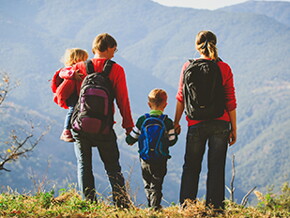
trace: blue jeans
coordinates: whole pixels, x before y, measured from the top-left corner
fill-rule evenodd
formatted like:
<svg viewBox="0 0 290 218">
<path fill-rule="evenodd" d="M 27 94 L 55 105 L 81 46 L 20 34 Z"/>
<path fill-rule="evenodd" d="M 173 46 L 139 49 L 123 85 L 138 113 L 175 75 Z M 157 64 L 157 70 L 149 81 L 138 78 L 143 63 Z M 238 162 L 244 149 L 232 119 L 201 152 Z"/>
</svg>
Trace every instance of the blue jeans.
<svg viewBox="0 0 290 218">
<path fill-rule="evenodd" d="M 70 123 L 72 115 L 74 110 L 74 106 L 75 106 L 78 100 L 78 98 L 77 94 L 72 94 L 66 101 L 66 103 L 68 107 L 68 111 L 65 118 L 64 125 L 64 129 L 71 129 L 71 125 Z"/>
<path fill-rule="evenodd" d="M 112 129 L 109 135 L 98 135 L 78 132 L 72 131 L 75 140 L 75 153 L 77 160 L 77 165 L 78 185 L 82 195 L 83 199 L 91 200 L 96 202 L 96 194 L 94 178 L 92 168 L 92 147 L 96 146 L 99 152 L 100 157 L 103 163 L 110 182 L 112 188 L 113 198 L 114 203 L 119 207 L 128 207 L 129 203 L 125 187 L 125 183 L 124 178 L 121 172 L 121 167 L 119 163 L 119 151 L 116 139 L 116 135 L 113 129 Z"/>
<path fill-rule="evenodd" d="M 182 172 L 180 196 L 180 203 L 182 204 L 186 199 L 195 200 L 197 195 L 198 189 L 199 176 L 201 171 L 203 156 L 206 148 L 206 144 L 208 141 L 208 164 L 206 201 L 206 205 L 212 205 L 216 208 L 224 208 L 225 188 L 225 166 L 228 143 L 229 131 L 229 123 L 224 121 L 216 120 L 209 121 L 206 121 L 189 127 L 186 142 L 186 152 L 184 158 L 183 172 Z"/>
</svg>

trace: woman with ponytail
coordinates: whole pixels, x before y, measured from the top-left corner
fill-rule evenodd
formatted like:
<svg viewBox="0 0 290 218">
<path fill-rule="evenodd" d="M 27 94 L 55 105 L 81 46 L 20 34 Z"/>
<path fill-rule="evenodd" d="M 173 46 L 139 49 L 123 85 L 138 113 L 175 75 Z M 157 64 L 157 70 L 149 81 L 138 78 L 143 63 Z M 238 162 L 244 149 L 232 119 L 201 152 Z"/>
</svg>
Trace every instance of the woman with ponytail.
<svg viewBox="0 0 290 218">
<path fill-rule="evenodd" d="M 186 148 L 182 175 L 181 179 L 180 200 L 181 205 L 186 206 L 186 200 L 196 201 L 198 189 L 199 177 L 201 170 L 203 156 L 208 142 L 208 168 L 207 179 L 206 206 L 213 206 L 216 210 L 224 209 L 225 181 L 225 165 L 227 148 L 235 143 L 237 138 L 236 113 L 236 101 L 232 70 L 229 65 L 219 59 L 216 45 L 217 41 L 215 34 L 210 31 L 202 31 L 197 34 L 195 42 L 195 47 L 201 56 L 196 60 L 213 60 L 217 65 L 220 71 L 221 77 L 221 81 L 224 92 L 224 112 L 220 116 L 210 119 L 203 120 L 190 118 L 187 113 L 186 119 L 188 124 L 188 128 L 186 142 Z M 183 66 L 181 71 L 178 91 L 176 97 L 177 101 L 174 124 L 176 132 L 180 133 L 181 129 L 179 124 L 182 114 L 185 109 L 185 100 L 183 91 L 184 87 L 184 72 L 190 64 L 189 60 Z"/>
</svg>

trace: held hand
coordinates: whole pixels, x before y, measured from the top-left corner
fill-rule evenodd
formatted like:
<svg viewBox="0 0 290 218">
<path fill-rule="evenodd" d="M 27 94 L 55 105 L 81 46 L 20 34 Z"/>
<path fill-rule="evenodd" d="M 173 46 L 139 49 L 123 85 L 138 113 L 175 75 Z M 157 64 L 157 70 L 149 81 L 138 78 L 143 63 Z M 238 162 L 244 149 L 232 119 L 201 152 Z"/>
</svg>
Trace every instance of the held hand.
<svg viewBox="0 0 290 218">
<path fill-rule="evenodd" d="M 235 143 L 237 139 L 237 135 L 236 130 L 231 130 L 229 137 L 229 145 L 231 146 Z"/>
<path fill-rule="evenodd" d="M 82 79 L 83 74 L 78 71 L 80 70 L 75 71 L 74 77 L 76 79 L 74 80 L 81 81 Z"/>
<path fill-rule="evenodd" d="M 126 129 L 126 135 L 129 135 L 133 128 L 131 127 L 127 128 Z"/>
<path fill-rule="evenodd" d="M 175 133 L 178 135 L 181 133 L 181 126 L 178 124 L 174 124 Z"/>
</svg>

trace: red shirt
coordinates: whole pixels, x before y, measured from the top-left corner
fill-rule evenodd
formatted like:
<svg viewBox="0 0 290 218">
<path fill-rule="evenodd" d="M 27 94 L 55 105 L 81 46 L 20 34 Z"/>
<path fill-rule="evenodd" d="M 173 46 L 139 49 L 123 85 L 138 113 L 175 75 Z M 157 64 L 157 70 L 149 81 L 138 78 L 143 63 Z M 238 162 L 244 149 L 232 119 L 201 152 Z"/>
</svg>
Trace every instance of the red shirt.
<svg viewBox="0 0 290 218">
<path fill-rule="evenodd" d="M 115 92 L 115 96 L 117 105 L 120 111 L 120 113 L 123 119 L 122 123 L 122 127 L 125 129 L 129 128 L 133 128 L 134 126 L 133 120 L 131 115 L 130 100 L 129 102 L 128 92 L 125 73 L 123 67 L 116 63 L 113 66 L 109 75 L 109 79 L 111 80 L 113 88 Z M 97 72 L 101 72 L 103 68 L 106 59 L 102 58 L 93 58 L 92 61 L 94 65 L 96 73 Z M 74 65 L 73 69 L 74 71 L 79 70 L 79 72 L 83 74 L 83 78 L 87 75 L 86 72 L 86 68 L 84 62 L 81 62 Z M 81 81 L 77 81 L 77 93 L 81 92 L 80 91 Z"/>
<path fill-rule="evenodd" d="M 224 62 L 221 61 L 217 62 L 219 67 L 221 71 L 224 89 L 225 90 L 226 108 L 224 114 L 220 117 L 215 119 L 219 120 L 230 121 L 230 118 L 228 112 L 233 110 L 236 109 L 237 105 L 236 101 L 234 84 L 233 75 L 230 66 Z M 190 62 L 188 60 L 183 66 L 180 74 L 180 78 L 178 90 L 176 97 L 177 100 L 184 103 L 182 90 L 183 88 L 183 73 L 184 71 L 188 66 Z M 188 126 L 190 126 L 194 125 L 203 121 L 204 120 L 190 120 L 186 115 L 186 119 L 188 122 Z"/>
</svg>

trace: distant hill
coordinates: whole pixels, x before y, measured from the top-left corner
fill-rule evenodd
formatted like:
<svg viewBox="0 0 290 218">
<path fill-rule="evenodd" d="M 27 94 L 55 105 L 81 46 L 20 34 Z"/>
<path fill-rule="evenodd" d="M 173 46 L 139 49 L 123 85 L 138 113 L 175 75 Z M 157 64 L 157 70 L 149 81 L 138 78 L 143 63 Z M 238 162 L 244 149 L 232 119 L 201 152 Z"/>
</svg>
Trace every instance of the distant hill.
<svg viewBox="0 0 290 218">
<path fill-rule="evenodd" d="M 253 0 L 251 1 L 250 1 L 232 6 L 225 7 L 220 9 L 220 10 L 224 11 L 244 13 L 250 13 L 264 15 L 274 19 L 283 24 L 289 27 L 290 27 L 290 15 L 289 10 L 290 12 L 290 6 L 289 2 L 277 1 L 257 1 Z"/>
<path fill-rule="evenodd" d="M 209 29 L 217 34 L 220 57 L 231 66 L 234 74 L 238 103 L 238 143 L 229 149 L 227 164 L 227 185 L 231 177 L 231 155 L 236 154 L 236 198 L 240 200 L 250 188 L 255 187 L 264 192 L 270 184 L 278 188 L 282 183 L 290 180 L 289 160 L 290 110 L 290 64 L 287 59 L 290 55 L 290 35 L 289 22 L 290 2 L 260 2 L 252 1 L 213 11 L 170 7 L 166 7 L 147 0 L 126 0 L 120 1 L 88 0 L 84 3 L 77 0 L 62 0 L 38 1 L 24 0 L 22 1 L 2 1 L 0 9 L 0 69 L 10 73 L 13 80 L 20 80 L 21 85 L 12 91 L 8 99 L 17 109 L 1 110 L 1 120 L 0 132 L 4 137 L 11 128 L 21 127 L 23 118 L 51 126 L 51 130 L 30 157 L 10 165 L 12 173 L 1 173 L 0 187 L 4 188 L 8 185 L 19 190 L 32 190 L 34 182 L 44 180 L 48 183 L 45 188 L 61 188 L 67 184 L 76 183 L 76 171 L 73 144 L 61 142 L 59 138 L 62 128 L 65 111 L 52 102 L 52 96 L 48 82 L 55 70 L 62 66 L 59 60 L 67 47 L 78 47 L 86 49 L 92 58 L 91 43 L 96 34 L 108 32 L 118 40 L 118 52 L 114 60 L 125 67 L 134 118 L 148 111 L 146 96 L 152 88 L 158 87 L 166 89 L 169 94 L 169 104 L 165 112 L 173 118 L 175 107 L 175 97 L 181 66 L 187 59 L 199 57 L 194 48 L 194 37 L 200 30 Z M 126 178 L 131 181 L 133 194 L 136 194 L 139 203 L 145 202 L 136 146 L 131 148 L 124 143 L 125 134 L 121 128 L 120 115 L 116 114 L 116 130 L 121 153 L 121 162 Z M 168 171 L 164 185 L 164 199 L 169 202 L 178 201 L 180 179 L 183 161 L 186 129 L 186 124 L 183 117 L 181 134 L 178 143 L 171 150 L 172 158 L 168 163 Z M 108 183 L 97 153 L 94 153 L 96 184 L 100 192 L 108 192 Z M 199 197 L 205 196 L 206 159 L 205 155 Z"/>
</svg>

